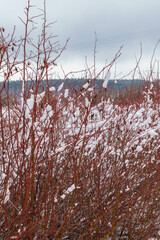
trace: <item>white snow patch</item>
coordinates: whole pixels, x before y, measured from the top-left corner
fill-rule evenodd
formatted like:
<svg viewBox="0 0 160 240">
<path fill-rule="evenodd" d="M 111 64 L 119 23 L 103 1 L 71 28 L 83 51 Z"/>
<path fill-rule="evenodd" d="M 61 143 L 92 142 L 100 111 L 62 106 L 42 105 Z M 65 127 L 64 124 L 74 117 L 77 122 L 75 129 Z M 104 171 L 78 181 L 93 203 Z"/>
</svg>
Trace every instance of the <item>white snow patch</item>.
<svg viewBox="0 0 160 240">
<path fill-rule="evenodd" d="M 103 88 L 107 88 L 108 82 L 110 78 L 111 74 L 110 71 L 108 71 L 105 76 L 105 78 L 103 84 Z"/>
<path fill-rule="evenodd" d="M 131 189 L 127 186 L 125 190 L 127 192 Z"/>
<path fill-rule="evenodd" d="M 141 151 L 144 149 L 140 146 L 137 146 L 136 151 L 140 152 Z"/>
<path fill-rule="evenodd" d="M 83 87 L 85 89 L 87 89 L 88 88 L 90 84 L 88 82 L 84 84 Z"/>
<path fill-rule="evenodd" d="M 42 100 L 45 95 L 45 92 L 41 92 L 43 93 L 37 94 L 36 99 L 37 104 L 38 103 Z"/>
<path fill-rule="evenodd" d="M 65 199 L 66 195 L 64 194 L 60 197 L 63 199 Z"/>
<path fill-rule="evenodd" d="M 67 189 L 66 194 L 68 194 L 72 192 L 75 188 L 75 184 L 71 184 L 73 185 Z"/>
<path fill-rule="evenodd" d="M 4 204 L 9 200 L 10 196 L 10 194 L 9 185 L 8 185 L 5 193 Z"/>
<path fill-rule="evenodd" d="M 63 152 L 66 147 L 67 146 L 63 146 L 61 147 L 60 147 L 56 149 L 56 153 Z"/>
<path fill-rule="evenodd" d="M 28 99 L 27 100 L 27 105 L 30 111 L 33 107 L 34 103 L 34 99 L 32 98 Z"/>
<path fill-rule="evenodd" d="M 88 88 L 87 90 L 91 92 L 92 90 L 93 92 L 93 88 Z"/>
<path fill-rule="evenodd" d="M 85 106 L 88 107 L 90 106 L 90 103 L 88 99 L 86 97 L 85 100 Z"/>
<path fill-rule="evenodd" d="M 54 86 L 53 86 L 49 88 L 49 91 L 55 91 L 56 90 Z"/>
<path fill-rule="evenodd" d="M 78 117 L 80 116 L 80 111 L 78 107 L 75 112 L 75 116 Z"/>
<path fill-rule="evenodd" d="M 69 187 L 66 191 L 61 197 L 63 199 L 65 199 L 66 195 L 74 191 L 75 189 L 75 184 L 72 184 L 71 187 Z"/>
<path fill-rule="evenodd" d="M 52 107 L 49 105 L 47 105 L 46 109 L 48 112 L 52 110 Z"/>
<path fill-rule="evenodd" d="M 152 129 L 148 131 L 148 134 L 152 137 L 159 135 L 157 134 L 159 133 L 157 133 Z"/>
<path fill-rule="evenodd" d="M 69 89 L 65 89 L 64 93 L 64 97 L 67 98 L 69 94 Z"/>
<path fill-rule="evenodd" d="M 1 173 L 1 179 L 4 180 L 7 175 L 3 173 Z"/>
<path fill-rule="evenodd" d="M 64 84 L 63 81 L 59 87 L 58 87 L 57 91 L 61 91 L 63 88 Z"/>
</svg>

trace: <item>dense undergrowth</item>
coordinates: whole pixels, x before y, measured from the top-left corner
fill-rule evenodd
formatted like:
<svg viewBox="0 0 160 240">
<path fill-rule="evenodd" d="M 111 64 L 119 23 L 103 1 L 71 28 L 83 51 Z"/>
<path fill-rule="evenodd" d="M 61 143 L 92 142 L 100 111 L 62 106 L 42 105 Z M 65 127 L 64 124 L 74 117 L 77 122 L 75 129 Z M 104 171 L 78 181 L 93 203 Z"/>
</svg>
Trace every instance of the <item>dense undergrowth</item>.
<svg viewBox="0 0 160 240">
<path fill-rule="evenodd" d="M 143 93 L 142 101 L 134 104 L 116 104 L 109 99 L 103 100 L 96 104 L 80 93 L 73 97 L 69 97 L 69 90 L 63 90 L 59 96 L 52 92 L 52 98 L 57 100 L 48 102 L 47 92 L 35 95 L 33 92 L 23 105 L 17 104 L 9 108 L 4 106 L 1 110 L 1 140 L 0 145 L 1 169 L 1 189 L 0 193 L 1 201 L 0 213 L 1 225 L 0 235 L 2 239 L 136 239 L 147 239 L 158 236 L 159 218 L 159 197 L 160 141 L 159 137 L 160 121 L 160 106 L 159 99 L 155 100 L 152 96 L 159 94 L 153 85 Z"/>
<path fill-rule="evenodd" d="M 45 3 L 44 7 L 44 20 L 42 33 L 39 38 L 38 44 L 34 45 L 30 37 L 28 28 L 30 21 L 29 12 L 31 7 L 29 1 L 26 9 L 25 36 L 16 45 L 13 35 L 5 37 L 5 28 L 0 29 L 1 39 L 0 52 L 1 56 L 0 65 L 0 75 L 6 84 L 14 74 L 20 73 L 23 84 L 21 93 L 12 101 L 7 91 L 6 95 L 5 106 L 2 102 L 4 84 L 0 90 L 0 235 L 0 239 L 32 239 L 37 240 L 44 239 L 77 239 L 140 240 L 159 239 L 160 231 L 160 138 L 160 93 L 157 79 L 152 77 L 152 68 L 148 80 L 149 84 L 138 95 L 128 94 L 124 97 L 120 96 L 116 100 L 101 95 L 102 89 L 106 89 L 109 77 L 109 72 L 115 61 L 120 55 L 120 51 L 116 54 L 114 60 L 106 66 L 95 76 L 91 68 L 85 69 L 85 79 L 89 79 L 83 84 L 83 91 L 74 91 L 74 88 L 65 89 L 62 83 L 56 90 L 54 86 L 48 88 L 43 92 L 38 92 L 38 87 L 43 79 L 49 80 L 55 62 L 63 52 L 64 48 L 57 52 L 50 41 L 52 37 L 47 37 L 45 30 L 47 26 L 45 15 Z M 90 86 L 103 72 L 107 72 L 102 88 L 99 93 L 95 95 L 95 88 Z M 31 89 L 27 89 L 27 79 L 36 79 L 36 85 Z M 32 55 L 33 51 L 28 53 L 27 44 L 37 52 Z M 23 60 L 19 60 L 18 55 L 22 49 Z"/>
</svg>

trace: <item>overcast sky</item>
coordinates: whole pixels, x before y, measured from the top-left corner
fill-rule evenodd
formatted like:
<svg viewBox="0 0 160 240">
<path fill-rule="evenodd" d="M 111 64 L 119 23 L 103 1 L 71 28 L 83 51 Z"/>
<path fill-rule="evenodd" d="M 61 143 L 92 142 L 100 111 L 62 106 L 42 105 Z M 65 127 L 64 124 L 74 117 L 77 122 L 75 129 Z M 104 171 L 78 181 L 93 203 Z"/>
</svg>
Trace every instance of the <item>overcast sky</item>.
<svg viewBox="0 0 160 240">
<path fill-rule="evenodd" d="M 135 55 L 139 58 L 140 52 L 140 43 L 142 43 L 143 53 L 141 64 L 142 70 L 145 74 L 149 68 L 150 61 L 154 48 L 160 37 L 160 0 L 79 0 L 46 0 L 47 8 L 47 15 L 48 21 L 58 21 L 52 27 L 51 31 L 58 36 L 59 40 L 62 46 L 66 39 L 70 38 L 68 47 L 62 57 L 58 61 L 58 65 L 62 64 L 65 71 L 84 69 L 85 61 L 85 56 L 87 56 L 90 67 L 93 63 L 93 53 L 95 38 L 95 31 L 97 36 L 97 52 L 96 56 L 97 68 L 100 66 L 103 67 L 106 61 L 111 61 L 122 44 L 123 46 L 122 55 L 117 62 L 116 68 L 117 74 L 122 72 L 122 75 L 126 73 L 133 68 L 136 62 Z M 24 17 L 24 8 L 27 4 L 27 0 L 2 0 L 0 8 L 0 25 L 5 27 L 6 31 L 10 32 L 15 24 L 18 32 L 23 34 L 23 26 L 17 16 Z M 43 7 L 43 0 L 32 0 L 31 3 L 41 8 Z M 160 54 L 160 47 L 157 48 L 156 59 Z"/>
</svg>

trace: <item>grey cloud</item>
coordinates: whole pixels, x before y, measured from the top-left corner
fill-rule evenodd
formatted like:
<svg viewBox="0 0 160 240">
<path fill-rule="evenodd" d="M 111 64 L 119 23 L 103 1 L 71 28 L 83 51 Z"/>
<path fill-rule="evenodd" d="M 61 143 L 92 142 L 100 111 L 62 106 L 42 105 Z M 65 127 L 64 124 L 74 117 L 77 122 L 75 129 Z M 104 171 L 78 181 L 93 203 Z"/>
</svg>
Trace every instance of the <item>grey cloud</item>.
<svg viewBox="0 0 160 240">
<path fill-rule="evenodd" d="M 139 54 L 140 50 L 139 45 L 141 41 L 146 55 L 150 56 L 157 41 L 160 37 L 160 30 L 159 26 L 160 16 L 159 12 L 160 6 L 160 0 L 116 0 L 112 1 L 108 0 L 97 0 L 93 1 L 89 0 L 55 0 L 47 0 L 47 11 L 48 21 L 57 21 L 49 31 L 58 35 L 61 45 L 63 45 L 68 37 L 70 37 L 70 41 L 68 47 L 68 49 L 64 55 L 64 61 L 72 61 L 69 59 L 82 59 L 86 55 L 93 57 L 94 38 L 95 39 L 94 33 L 96 32 L 98 40 L 97 45 L 97 54 L 99 61 L 103 61 L 106 58 L 112 58 L 121 45 L 124 44 L 124 47 L 122 51 L 122 61 L 127 61 L 127 58 L 133 58 L 134 53 Z M 18 20 L 17 15 L 23 16 L 24 1 L 18 0 L 11 1 L 10 5 L 12 9 L 7 10 L 7 0 L 2 2 L 3 8 L 0 9 L 0 21 L 6 23 L 10 26 L 14 23 L 18 25 L 17 29 L 20 33 L 22 26 Z M 43 1 L 37 0 L 31 1 L 31 2 L 41 8 L 43 7 Z M 6 18 L 7 13 L 11 17 Z"/>
</svg>

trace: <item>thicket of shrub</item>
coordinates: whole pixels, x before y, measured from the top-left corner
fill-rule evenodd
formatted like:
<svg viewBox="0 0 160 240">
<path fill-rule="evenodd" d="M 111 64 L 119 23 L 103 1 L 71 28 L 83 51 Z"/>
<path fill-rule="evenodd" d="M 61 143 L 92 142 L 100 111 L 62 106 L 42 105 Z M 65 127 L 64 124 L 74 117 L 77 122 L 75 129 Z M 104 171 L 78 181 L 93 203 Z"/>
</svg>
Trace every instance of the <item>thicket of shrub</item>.
<svg viewBox="0 0 160 240">
<path fill-rule="evenodd" d="M 23 86 L 21 94 L 21 101 L 13 102 L 6 99 L 5 107 L 0 100 L 0 239 L 110 239 L 114 240 L 121 239 L 159 239 L 160 209 L 160 177 L 159 173 L 160 167 L 160 110 L 159 89 L 156 85 L 156 79 L 152 79 L 152 72 L 148 78 L 153 80 L 138 97 L 133 99 L 130 95 L 126 96 L 126 101 L 114 101 L 110 98 L 99 98 L 97 103 L 94 97 L 94 87 L 91 88 L 90 83 L 95 80 L 90 68 L 86 69 L 86 74 L 88 81 L 83 86 L 86 93 L 79 91 L 73 94 L 73 88 L 63 89 L 63 82 L 55 92 L 54 86 L 46 88 L 45 92 L 38 93 L 38 87 L 43 79 L 49 80 L 55 60 L 60 57 L 64 47 L 58 53 L 50 42 L 52 36 L 48 37 L 45 31 L 47 26 L 45 7 L 44 3 L 44 20 L 42 32 L 38 44 L 34 45 L 28 33 L 30 20 L 30 0 L 26 9 L 25 37 L 20 41 L 16 41 L 13 34 L 10 38 L 5 36 L 5 29 L 1 28 L 0 47 L 1 60 L 0 65 L 0 73 L 5 83 L 15 74 L 20 73 L 23 80 Z M 104 72 L 108 72 L 119 55 L 119 51 L 112 62 L 103 68 L 96 76 L 97 77 Z M 25 89 L 26 81 L 32 78 L 37 79 L 34 89 Z M 23 59 L 18 58 L 22 47 Z M 34 52 L 28 52 L 28 43 Z M 107 85 L 108 73 L 106 77 L 103 87 Z M 0 93 L 2 92 L 5 86 L 1 86 Z"/>
</svg>

